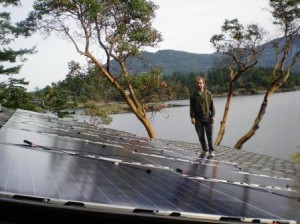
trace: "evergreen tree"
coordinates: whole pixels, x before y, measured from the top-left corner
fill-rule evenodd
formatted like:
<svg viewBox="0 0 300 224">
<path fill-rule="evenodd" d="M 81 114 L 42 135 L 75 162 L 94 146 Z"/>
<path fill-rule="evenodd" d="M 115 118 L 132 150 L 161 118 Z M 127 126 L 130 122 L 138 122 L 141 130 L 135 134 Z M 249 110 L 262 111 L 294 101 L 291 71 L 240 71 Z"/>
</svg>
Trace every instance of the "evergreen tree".
<svg viewBox="0 0 300 224">
<path fill-rule="evenodd" d="M 12 24 L 10 13 L 5 11 L 2 11 L 5 7 L 10 6 L 20 6 L 20 0 L 2 0 L 0 3 L 1 8 L 0 15 L 0 46 L 1 44 L 0 51 L 0 75 L 5 75 L 18 74 L 21 68 L 21 63 L 25 61 L 24 55 L 29 54 L 34 52 L 34 49 L 23 49 L 15 50 L 9 47 L 11 43 L 15 40 L 14 34 L 15 34 L 19 31 L 13 23 Z"/>
<path fill-rule="evenodd" d="M 8 84 L 2 84 L 0 88 L 1 88 L 0 95 L 0 99 L 3 106 L 11 108 L 18 108 L 32 110 L 36 110 L 32 104 L 31 101 L 32 97 L 30 93 L 26 92 L 26 88 L 24 86 L 29 84 L 24 79 L 24 78 L 21 79 L 9 78 Z"/>
</svg>

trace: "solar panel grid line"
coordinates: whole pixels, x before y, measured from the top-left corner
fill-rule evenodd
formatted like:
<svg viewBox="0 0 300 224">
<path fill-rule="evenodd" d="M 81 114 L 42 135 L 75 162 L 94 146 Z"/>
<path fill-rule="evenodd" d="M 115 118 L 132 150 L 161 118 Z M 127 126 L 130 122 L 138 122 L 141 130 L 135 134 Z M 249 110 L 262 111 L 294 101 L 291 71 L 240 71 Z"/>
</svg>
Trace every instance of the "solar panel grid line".
<svg viewBox="0 0 300 224">
<path fill-rule="evenodd" d="M 198 187 L 201 189 L 197 189 L 197 185 L 193 185 L 189 186 L 189 190 L 187 191 L 194 192 L 200 192 L 198 193 L 202 195 L 199 199 L 199 196 L 194 195 L 194 196 L 191 201 L 196 200 L 200 200 L 202 205 L 203 207 L 203 205 L 207 207 L 209 206 L 210 211 L 201 211 L 204 213 L 209 213 L 224 214 L 234 216 L 238 215 L 237 214 L 234 210 L 229 207 L 223 207 L 222 203 L 218 203 L 218 199 L 221 199 L 221 196 L 223 201 L 224 201 L 228 200 L 225 198 L 229 198 L 228 195 L 220 194 L 219 193 L 221 192 L 214 193 L 213 195 L 209 192 L 211 188 L 210 186 L 205 184 L 206 183 L 199 183 L 202 184 Z M 231 203 L 234 204 L 233 200 L 231 200 L 235 198 L 230 198 Z M 237 204 L 237 208 L 238 207 L 242 206 L 239 204 Z"/>
<path fill-rule="evenodd" d="M 127 195 L 133 200 L 134 200 L 137 205 L 138 203 L 140 207 L 150 207 L 156 209 L 158 209 L 158 205 L 156 204 L 154 200 L 159 196 L 153 193 L 153 191 L 142 183 L 136 181 L 131 177 L 126 179 L 126 175 L 123 174 L 124 178 L 122 178 L 122 182 L 118 186 L 120 187 L 120 191 Z M 162 199 L 161 203 L 166 203 Z M 122 169 L 120 169 L 120 172 L 122 172 Z M 117 201 L 114 203 L 118 203 Z"/>
<path fill-rule="evenodd" d="M 111 204 L 113 204 L 113 201 L 107 195 L 104 191 L 104 189 L 100 189 L 102 188 L 96 183 L 94 181 L 88 174 L 85 169 L 78 164 L 78 166 L 83 173 L 88 177 L 90 181 L 96 189 L 100 191 L 108 202 Z M 113 183 L 113 181 L 103 175 L 103 172 L 100 172 L 97 168 L 97 174 L 102 181 L 103 182 L 104 180 L 110 184 L 110 186 L 111 186 L 122 194 L 124 193 Z M 92 169 L 94 167 L 90 167 L 93 165 L 89 163 L 89 162 L 85 160 L 86 168 L 90 168 L 89 167 Z M 108 172 L 105 170 L 107 169 L 105 166 L 101 165 L 101 170 L 102 170 L 106 171 L 104 173 Z M 131 201 L 131 199 L 126 195 L 123 196 L 126 197 L 126 200 Z M 133 200 L 132 203 L 134 203 Z"/>
<path fill-rule="evenodd" d="M 54 172 L 53 168 L 49 167 L 45 161 L 46 157 L 39 157 L 33 156 L 36 154 L 31 154 L 31 159 L 30 163 L 32 166 L 31 170 L 33 179 L 32 180 L 34 188 L 33 196 L 34 195 L 42 195 L 45 191 L 45 189 L 47 189 L 47 193 L 52 196 L 55 195 L 59 198 L 61 197 L 57 184 L 57 180 L 55 179 L 55 175 L 52 173 Z M 25 150 L 24 153 L 26 153 Z"/>
<path fill-rule="evenodd" d="M 250 187 L 254 188 L 271 189 L 281 191 L 286 191 L 298 193 L 297 191 L 289 188 L 284 188 L 276 186 L 268 186 L 256 184 L 247 183 L 243 182 L 234 182 L 229 180 L 213 178 L 210 178 L 198 176 L 193 176 L 185 175 L 187 178 L 196 180 L 200 180 L 212 182 L 218 182 L 231 184 L 241 186 Z"/>
<path fill-rule="evenodd" d="M 237 190 L 232 192 L 228 191 L 224 191 L 224 188 L 221 188 L 221 192 L 227 194 L 231 195 L 237 200 L 243 202 L 244 200 L 247 201 L 244 205 L 248 210 L 250 208 L 254 210 L 252 212 L 248 212 L 248 217 L 258 217 L 263 218 L 272 217 L 279 220 L 284 218 L 284 212 L 276 207 L 279 198 L 269 197 L 268 199 L 264 198 L 264 199 L 259 197 L 259 195 L 263 195 L 265 191 L 249 188 L 244 188 L 239 191 Z M 248 192 L 249 196 L 243 198 L 241 194 L 241 193 L 246 191 L 247 192 Z M 269 207 L 266 207 L 265 202 L 265 200 L 269 200 L 270 204 Z M 253 195 L 254 193 L 257 199 L 251 199 L 254 198 Z M 269 195 L 279 195 L 272 192 L 273 193 Z M 295 213 L 297 209 L 293 209 Z M 258 215 L 257 216 L 258 212 L 262 213 Z M 277 197 L 282 197 L 281 195 Z M 244 210 L 243 208 L 240 212 Z M 214 190 L 218 190 L 220 189 L 216 189 Z"/>
<path fill-rule="evenodd" d="M 216 190 L 216 189 L 215 188 L 215 190 Z"/>
<path fill-rule="evenodd" d="M 151 202 L 155 209 L 160 209 L 160 206 L 167 205 L 168 207 L 171 206 L 173 207 L 174 205 L 172 202 L 166 199 L 166 195 L 162 196 L 159 192 L 165 192 L 165 190 L 160 187 L 160 183 L 154 185 L 151 181 L 153 177 L 151 174 L 145 175 L 146 172 L 143 172 L 144 175 L 138 175 L 138 178 L 133 178 L 137 175 L 135 175 L 136 171 L 134 173 L 133 170 L 128 167 L 123 167 L 125 168 L 120 167 L 120 172 L 122 172 L 124 176 L 123 181 L 125 181 L 130 188 L 140 196 L 143 198 L 148 198 L 147 200 Z M 140 201 L 142 199 L 139 199 L 140 202 L 141 203 L 145 205 L 145 200 Z M 146 207 L 150 208 L 153 206 L 149 207 L 149 205 Z"/>
<path fill-rule="evenodd" d="M 68 168 L 67 170 L 68 174 L 70 175 L 71 179 L 72 180 L 74 184 L 72 186 L 76 185 L 75 186 L 77 187 L 77 191 L 81 193 L 82 197 L 82 199 L 80 200 L 85 201 L 89 201 L 89 197 L 85 194 L 85 191 L 83 191 L 84 187 L 83 185 L 85 185 L 84 182 L 80 181 L 80 182 L 76 180 L 79 179 L 75 177 L 72 173 L 73 172 L 69 172 Z M 70 182 L 69 179 L 68 182 Z M 69 192 L 69 189 L 68 190 Z"/>
<path fill-rule="evenodd" d="M 76 182 L 71 178 L 73 177 L 68 177 L 67 174 L 62 177 L 63 176 L 57 176 L 57 171 L 53 170 L 49 170 L 49 174 L 50 178 L 40 179 L 36 180 L 36 184 L 40 189 L 37 193 L 37 195 L 42 196 L 54 197 L 67 199 L 68 198 L 72 198 L 71 193 L 72 192 L 74 192 L 74 190 L 71 191 L 70 186 L 75 187 L 76 187 Z M 64 184 L 66 180 L 70 182 L 68 184 Z M 81 195 L 81 198 L 85 198 L 84 195 Z"/>
<path fill-rule="evenodd" d="M 135 162 L 129 162 L 118 159 L 106 157 L 101 156 L 97 156 L 88 154 L 80 153 L 74 153 L 73 151 L 56 149 L 57 148 L 53 148 L 42 146 L 37 145 L 33 148 L 38 149 L 45 150 L 49 151 L 49 150 L 56 153 L 63 153 L 71 155 L 85 157 L 93 159 L 102 160 L 108 161 L 117 164 L 121 163 L 131 165 L 138 165 L 143 167 L 147 167 L 163 169 L 170 169 L 170 168 L 166 166 L 162 166 L 157 164 L 143 164 Z"/>
<path fill-rule="evenodd" d="M 136 144 L 136 145 L 133 145 L 136 147 L 139 148 L 153 149 L 152 146 L 145 146 Z M 124 143 L 120 142 L 120 144 L 123 144 L 132 145 L 134 144 L 130 143 L 126 142 Z M 117 142 L 116 140 L 115 142 Z"/>
<path fill-rule="evenodd" d="M 259 173 L 249 172 L 241 172 L 233 170 L 231 171 L 234 173 L 236 173 L 242 175 L 246 177 L 248 176 L 251 177 L 252 183 L 257 182 L 259 186 L 273 186 L 274 184 L 274 180 L 277 180 L 276 183 L 278 187 L 285 189 L 288 184 L 291 180 L 292 179 L 287 178 L 283 178 L 278 176 L 264 175 L 260 175 Z M 247 184 L 251 184 L 250 182 Z"/>
<path fill-rule="evenodd" d="M 287 188 L 288 188 L 289 183 L 293 183 L 293 180 L 284 178 L 277 176 L 267 175 L 269 176 L 260 176 L 259 173 L 256 173 L 252 172 L 248 174 L 246 174 L 242 173 L 243 176 L 247 177 L 247 176 L 251 177 L 253 183 L 257 182 L 256 183 L 262 186 L 276 186 L 284 189 Z M 298 190 L 294 189 L 296 191 L 294 192 L 300 193 Z M 262 180 L 264 181 L 261 181 Z"/>
<path fill-rule="evenodd" d="M 96 137 L 98 138 L 99 136 L 99 134 L 91 133 L 84 132 L 80 132 L 81 135 L 83 136 Z M 63 129 L 58 129 L 61 130 L 65 130 Z M 83 128 L 82 130 L 84 130 Z"/>
<path fill-rule="evenodd" d="M 25 159 L 20 160 L 20 166 L 19 168 L 20 172 L 19 177 L 20 181 L 20 185 L 19 190 L 20 188 L 20 193 L 28 192 L 32 192 L 32 190 L 35 194 L 35 187 L 32 181 L 33 180 L 31 172 L 31 164 L 29 155 L 23 153 L 23 152 L 19 152 L 22 153 L 22 157 L 27 157 L 25 160 L 30 162 L 28 163 L 23 160 Z"/>
<path fill-rule="evenodd" d="M 140 177 L 144 182 L 149 182 L 150 187 L 151 186 L 156 191 L 162 192 L 165 198 L 167 194 L 168 196 L 169 194 L 170 200 L 175 201 L 177 202 L 175 203 L 181 205 L 185 204 L 185 201 L 180 198 L 184 196 L 186 200 L 190 202 L 185 208 L 190 207 L 192 211 L 197 212 L 195 211 L 199 211 L 199 208 L 193 207 L 191 207 L 193 203 L 199 204 L 198 203 L 195 197 L 190 196 L 190 195 L 195 193 L 189 188 L 184 188 L 183 191 L 178 190 L 178 187 L 182 187 L 182 185 L 178 185 L 177 182 L 179 177 L 181 176 L 177 177 L 176 181 L 169 177 L 170 178 L 164 179 L 162 180 L 161 178 L 154 175 L 151 175 L 151 180 L 154 180 L 152 181 L 158 184 L 154 186 L 153 185 L 149 180 L 149 179 L 144 176 Z M 202 203 L 202 206 L 206 207 L 207 211 L 214 212 L 218 213 L 218 211 L 208 206 L 204 203 Z M 181 209 L 176 205 L 174 203 L 173 207 L 174 211 L 176 208 L 178 212 Z M 190 194 L 183 194 L 183 192 L 189 192 Z M 184 183 L 184 181 L 182 178 L 182 183 Z M 175 194 L 171 192 L 173 192 L 178 192 Z M 159 208 L 162 209 L 166 209 L 164 208 Z M 187 200 L 188 196 L 189 200 Z"/>
<path fill-rule="evenodd" d="M 55 135 L 59 137 L 67 138 L 78 141 L 82 142 L 93 143 L 91 144 L 102 145 L 112 146 L 115 147 L 122 148 L 124 147 L 120 145 L 120 142 L 116 142 L 114 143 L 118 143 L 118 145 L 116 144 L 111 144 L 106 142 L 92 141 L 88 139 L 84 139 L 81 132 L 81 138 L 75 137 L 66 136 L 62 136 L 58 134 L 55 134 L 44 132 L 45 134 L 54 135 Z"/>
<path fill-rule="evenodd" d="M 195 157 L 194 160 L 184 159 L 168 156 L 162 155 L 151 154 L 147 153 L 133 152 L 135 154 L 143 156 L 147 156 L 152 157 L 161 158 L 169 160 L 173 160 L 181 162 L 184 162 L 192 164 L 199 164 L 202 163 L 198 160 L 195 160 Z M 212 166 L 217 166 L 219 165 L 211 164 L 207 164 L 205 165 Z M 204 164 L 203 162 L 202 164 Z"/>
<path fill-rule="evenodd" d="M 99 178 L 99 182 L 101 179 L 101 185 L 88 174 L 83 167 L 81 168 L 85 175 L 89 177 L 89 181 L 91 184 L 87 185 L 90 187 L 89 191 L 90 191 L 89 195 L 90 195 L 89 199 L 91 199 L 89 201 L 93 200 L 104 203 L 105 201 L 109 204 L 113 204 L 115 202 L 109 196 L 110 191 L 111 192 L 115 192 L 115 195 L 119 195 L 118 198 L 119 202 L 126 201 L 130 201 L 130 197 L 129 199 L 126 194 L 122 196 L 123 192 L 120 192 L 118 187 L 113 184 L 113 182 L 99 171 L 95 172 Z M 87 169 L 91 164 L 89 164 L 87 160 L 86 162 L 87 166 L 86 165 Z M 104 168 L 105 167 L 99 169 L 103 170 L 102 171 L 106 172 Z M 100 191 L 102 196 L 99 195 L 98 191 Z M 106 191 L 107 187 L 109 190 L 109 192 Z M 91 169 L 93 168 L 92 166 Z M 96 187 L 96 192 L 95 190 Z"/>
<path fill-rule="evenodd" d="M 173 151 L 178 149 L 173 149 L 167 148 L 169 149 L 163 148 L 157 148 L 159 149 L 152 148 L 154 149 L 150 151 L 158 151 L 162 153 L 166 154 L 165 157 L 173 158 L 179 161 L 181 160 L 183 161 L 185 160 L 193 162 L 196 160 L 199 160 L 199 158 L 194 155 L 196 154 L 191 154 L 191 150 L 189 150 L 190 152 L 189 154 L 184 156 L 187 159 L 183 159 L 179 157 L 176 157 L 167 155 L 168 151 L 169 152 L 173 154 L 175 153 L 182 157 L 182 154 Z M 237 164 L 238 163 L 223 161 L 222 160 L 208 159 L 211 161 L 216 161 L 220 163 L 231 165 L 232 165 L 236 166 Z M 139 154 L 139 153 L 143 155 L 147 155 L 147 153 L 134 152 L 134 153 Z M 207 159 L 200 159 L 203 161 L 209 160 Z M 148 153 L 149 156 L 153 155 L 149 153 Z M 154 156 L 156 155 L 154 154 L 153 154 Z"/>
<path fill-rule="evenodd" d="M 107 132 L 103 134 L 103 132 L 97 130 L 97 132 L 92 132 L 90 133 L 94 133 L 97 137 L 111 141 L 120 142 L 119 140 L 124 140 L 137 142 L 141 143 L 145 143 L 148 142 L 140 138 L 132 139 L 134 138 L 128 138 L 120 137 L 120 135 L 114 136 L 112 136 L 112 133 Z M 123 144 L 125 144 L 124 142 Z"/>
<path fill-rule="evenodd" d="M 274 186 L 262 186 L 254 184 L 251 184 L 239 182 L 234 182 L 227 180 L 222 180 L 210 178 L 202 178 L 204 180 L 208 181 L 223 182 L 231 184 L 249 186 L 247 187 L 267 188 L 271 189 L 280 190 L 292 191 L 291 189 L 287 189 Z M 172 170 L 170 169 L 172 168 L 162 167 L 157 165 L 153 165 L 149 164 L 143 165 L 141 163 L 123 162 L 122 160 L 112 159 L 113 158 L 98 157 L 98 159 L 107 160 L 107 161 L 111 161 L 118 164 L 121 163 L 132 165 L 137 165 L 149 167 L 154 168 L 163 168 Z M 95 156 L 87 155 L 83 155 L 86 157 L 92 158 L 96 158 Z M 67 151 L 64 152 L 68 153 Z M 201 178 L 197 178 L 200 179 L 202 179 Z M 209 163 L 208 165 L 210 165 Z"/>
<path fill-rule="evenodd" d="M 5 191 L 7 189 L 8 183 L 10 176 L 11 169 L 10 169 L 13 164 L 12 163 L 12 159 L 10 158 L 8 158 L 7 157 L 5 161 L 7 161 L 7 159 L 8 159 L 8 163 L 6 173 L 4 180 L 5 180 L 4 183 L 3 190 Z"/>
<path fill-rule="evenodd" d="M 32 184 L 33 188 L 33 194 L 36 195 L 36 188 L 34 180 L 35 179 L 33 173 L 33 161 L 31 159 L 33 158 L 30 157 L 29 165 L 30 167 L 30 172 L 29 170 L 30 174 L 30 180 Z"/>
<path fill-rule="evenodd" d="M 233 172 L 243 174 L 251 175 L 259 177 L 265 177 L 276 178 L 282 180 L 289 180 L 289 178 L 283 178 L 276 176 L 278 177 L 272 176 L 262 175 L 255 173 L 244 172 L 232 170 Z M 219 163 L 223 163 L 222 161 L 213 160 L 216 161 Z M 189 161 L 192 163 L 198 163 L 193 161 L 193 160 Z M 208 161 L 214 161 L 212 160 L 205 160 Z M 144 153 L 143 155 L 148 155 Z M 181 161 L 180 159 L 177 161 Z M 231 164 L 229 165 L 233 165 L 235 164 Z M 227 164 L 229 163 L 224 163 L 226 164 Z M 237 167 L 235 166 L 234 166 L 235 168 Z M 149 156 L 151 156 L 150 154 Z M 182 161 L 184 161 L 183 159 Z"/>
<path fill-rule="evenodd" d="M 210 188 L 210 186 L 205 184 L 201 183 L 202 188 L 204 186 L 208 188 L 209 190 Z M 210 201 L 206 202 L 209 203 L 209 202 Z M 219 196 L 220 196 L 220 195 L 219 194 Z M 223 210 L 224 210 L 224 209 L 223 208 Z"/>
<path fill-rule="evenodd" d="M 289 180 L 287 181 L 291 180 L 291 179 L 287 177 L 273 176 L 264 174 L 254 173 L 247 172 L 243 171 L 234 171 L 241 174 L 250 175 L 262 177 L 272 178 L 276 179 L 285 180 Z"/>
<path fill-rule="evenodd" d="M 51 182 L 53 185 L 56 193 L 55 196 L 56 194 L 58 198 L 62 198 L 61 191 L 60 193 L 59 188 L 57 184 L 57 180 L 51 171 L 51 168 L 49 174 L 51 178 Z M 39 185 L 38 182 L 37 184 Z M 41 190 L 40 192 L 42 192 Z M 36 193 L 35 194 L 36 196 Z"/>
<path fill-rule="evenodd" d="M 95 141 L 89 143 L 93 144 L 98 145 L 110 146 L 120 148 L 125 148 L 123 146 L 119 145 L 112 144 L 105 142 L 93 142 Z"/>
<path fill-rule="evenodd" d="M 80 138 L 73 138 L 80 141 L 88 141 L 88 140 Z M 61 130 L 67 131 L 69 130 L 62 129 Z M 117 147 L 121 147 L 119 145 L 115 145 Z M 68 136 L 63 136 L 66 137 L 70 137 Z M 71 130 L 70 133 L 72 133 Z M 121 142 L 116 142 L 119 143 Z M 95 136 L 97 136 L 96 134 Z M 82 136 L 81 135 L 81 137 L 82 137 Z"/>
<path fill-rule="evenodd" d="M 90 154 L 86 153 L 79 153 L 78 150 L 74 150 L 70 151 L 70 149 L 59 148 L 50 146 L 42 146 L 34 144 L 32 146 L 30 145 L 26 146 L 28 147 L 32 147 L 33 149 L 48 150 L 58 153 L 64 153 L 68 154 L 81 156 L 85 157 L 96 158 L 110 160 L 114 161 L 118 161 L 117 159 L 111 158 L 107 158 L 103 157 Z M 14 144 L 17 145 L 19 144 Z M 24 147 L 26 147 L 25 145 Z"/>
<path fill-rule="evenodd" d="M 55 147 L 49 146 L 43 146 L 34 144 L 32 145 L 28 145 L 27 147 L 30 147 L 34 149 L 46 150 L 49 151 L 49 150 L 57 153 L 63 153 L 73 155 L 81 156 L 91 158 L 95 158 L 106 160 L 118 161 L 117 159 L 109 158 L 93 155 L 86 153 L 79 153 L 78 150 L 74 150 L 62 148 Z M 24 140 L 25 141 L 29 142 L 30 141 Z M 17 144 L 16 144 L 14 145 L 19 145 Z M 27 146 L 23 146 L 25 147 Z"/>
<path fill-rule="evenodd" d="M 162 146 L 158 147 L 157 146 L 155 147 L 154 146 L 151 148 L 150 149 L 152 152 L 156 150 L 154 149 L 156 148 L 162 153 L 168 154 L 169 152 L 170 156 L 172 156 L 178 158 L 182 157 L 195 158 L 195 156 L 191 156 L 191 150 L 189 150 L 178 148 L 174 149 L 166 147 L 160 147 Z"/>
<path fill-rule="evenodd" d="M 150 188 L 143 182 L 135 180 L 139 178 L 140 178 L 140 170 L 138 170 L 132 173 L 125 172 L 124 168 L 118 167 L 118 170 L 122 173 L 124 178 L 122 178 L 123 183 L 126 183 L 126 188 L 124 188 L 130 192 L 134 192 L 129 195 L 141 203 L 145 206 L 152 207 L 153 205 L 156 210 L 158 208 L 154 200 L 158 200 L 156 199 L 158 198 L 162 199 L 160 195 L 158 195 Z M 144 175 L 147 172 L 143 172 Z M 164 203 L 166 202 L 162 201 L 160 201 Z M 144 199 L 148 198 L 147 199 L 147 200 Z"/>
<path fill-rule="evenodd" d="M 230 210 L 234 211 L 234 216 L 240 216 L 238 215 L 244 212 L 241 211 L 247 210 L 247 214 L 248 215 L 244 214 L 243 217 L 255 217 L 259 218 L 264 217 L 272 217 L 275 219 L 282 219 L 282 217 L 271 211 L 265 209 L 257 204 L 250 203 L 246 203 L 242 200 L 240 198 L 236 191 L 234 192 L 226 192 L 222 190 L 218 189 L 215 188 L 214 191 L 219 191 L 219 193 L 224 195 L 227 199 L 224 201 L 228 201 L 227 209 Z M 223 212 L 223 215 L 228 215 L 227 213 Z M 224 203 L 219 203 L 222 204 Z"/>
<path fill-rule="evenodd" d="M 14 157 L 16 160 L 13 166 L 16 167 L 17 167 L 15 173 L 18 177 L 18 182 L 19 186 L 18 187 L 18 191 L 19 193 L 28 192 L 32 192 L 32 187 L 34 192 L 35 190 L 34 184 L 33 186 L 32 184 L 32 177 L 29 173 L 29 176 L 26 168 L 26 166 L 28 170 L 27 164 L 28 166 L 29 164 L 23 160 L 24 156 L 26 161 L 30 161 L 31 157 L 30 157 L 23 152 L 19 150 L 18 154 L 18 158 L 16 158 L 16 154 L 15 153 Z M 14 173 L 13 169 L 10 170 Z M 9 184 L 8 186 L 9 188 L 9 185 L 13 185 L 14 184 Z M 29 167 L 29 171 L 30 173 L 30 169 Z M 25 176 L 25 178 L 22 177 Z"/>
</svg>

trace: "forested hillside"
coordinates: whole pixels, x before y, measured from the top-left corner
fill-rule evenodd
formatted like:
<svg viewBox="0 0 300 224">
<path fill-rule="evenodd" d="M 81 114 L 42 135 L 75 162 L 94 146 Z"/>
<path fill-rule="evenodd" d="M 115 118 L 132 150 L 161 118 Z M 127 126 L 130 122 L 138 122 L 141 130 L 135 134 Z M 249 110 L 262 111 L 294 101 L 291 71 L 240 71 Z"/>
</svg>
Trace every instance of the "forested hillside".
<svg viewBox="0 0 300 224">
<path fill-rule="evenodd" d="M 198 72 L 196 73 L 202 72 L 206 72 L 213 68 L 215 63 L 220 57 L 217 53 L 211 54 L 199 54 L 180 51 L 170 50 L 160 50 L 155 53 L 147 52 L 143 51 L 138 58 L 131 58 L 128 63 L 128 67 L 132 73 L 144 72 L 152 68 L 157 66 L 162 68 L 162 74 L 167 75 L 171 74 L 175 72 L 183 73 Z M 114 70 L 116 69 L 114 61 L 112 62 Z"/>
<path fill-rule="evenodd" d="M 198 72 L 206 73 L 210 70 L 214 69 L 218 67 L 218 63 L 221 59 L 222 55 L 217 53 L 205 54 L 199 54 L 180 51 L 172 50 L 160 50 L 154 53 L 143 51 L 139 57 L 129 59 L 127 63 L 128 67 L 132 73 L 144 72 L 156 66 L 162 67 L 162 74 L 165 75 L 173 74 L 175 72 L 186 74 L 193 72 L 200 73 Z M 262 46 L 263 49 L 262 56 L 259 60 L 257 66 L 260 67 L 269 68 L 274 66 L 275 58 L 274 49 L 272 46 L 273 41 L 271 41 Z M 293 69 L 293 73 L 300 74 L 300 62 L 297 62 Z M 112 68 L 116 70 L 117 69 L 115 61 L 111 63 L 113 64 Z M 300 35 L 298 39 L 296 42 L 300 42 Z M 292 48 L 296 51 L 298 49 L 295 47 Z"/>
</svg>

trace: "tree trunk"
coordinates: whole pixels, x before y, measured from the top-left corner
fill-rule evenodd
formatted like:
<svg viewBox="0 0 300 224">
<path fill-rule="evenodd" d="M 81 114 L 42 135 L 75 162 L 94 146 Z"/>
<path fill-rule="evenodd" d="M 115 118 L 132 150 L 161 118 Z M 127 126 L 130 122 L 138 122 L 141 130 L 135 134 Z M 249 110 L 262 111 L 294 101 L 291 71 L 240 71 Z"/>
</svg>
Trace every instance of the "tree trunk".
<svg viewBox="0 0 300 224">
<path fill-rule="evenodd" d="M 148 135 L 151 139 L 155 139 L 156 137 L 156 133 L 154 128 L 147 116 L 146 111 L 143 104 L 139 102 L 135 95 L 131 85 L 127 86 L 129 87 L 130 94 L 128 95 L 127 95 L 125 90 L 117 81 L 113 76 L 108 73 L 102 65 L 94 56 L 90 54 L 86 54 L 86 56 L 90 58 L 98 68 L 103 76 L 111 83 L 120 94 L 128 105 L 131 110 L 144 126 L 148 134 Z M 122 68 L 125 74 L 127 74 L 127 72 L 124 64 L 122 62 Z"/>
<path fill-rule="evenodd" d="M 141 119 L 140 120 L 144 126 L 148 134 L 148 135 L 151 139 L 155 139 L 157 136 L 156 137 L 156 132 L 152 124 L 148 118 L 146 117 L 145 117 Z"/>
<path fill-rule="evenodd" d="M 229 89 L 226 102 L 224 111 L 223 116 L 223 117 L 220 123 L 220 128 L 217 137 L 215 141 L 215 145 L 220 145 L 221 142 L 225 133 L 226 122 L 227 122 L 229 110 L 230 105 L 233 94 L 233 89 L 232 84 L 230 81 L 229 88 Z"/>
<path fill-rule="evenodd" d="M 147 115 L 146 110 L 145 110 L 143 105 L 139 103 L 138 102 L 137 100 L 133 101 L 132 97 L 136 97 L 134 96 L 131 97 L 127 95 L 126 94 L 123 89 L 119 89 L 120 94 L 121 94 L 131 110 L 135 115 L 141 122 L 144 126 L 148 134 L 148 135 L 151 139 L 155 139 L 156 137 L 156 132 L 152 124 L 148 118 Z"/>
<path fill-rule="evenodd" d="M 262 103 L 258 114 L 250 130 L 236 142 L 234 148 L 241 149 L 242 149 L 243 144 L 248 140 L 254 135 L 256 131 L 259 127 L 260 122 L 265 114 L 269 99 L 276 90 L 277 89 L 275 85 L 272 85 L 270 89 L 266 92 Z"/>
</svg>

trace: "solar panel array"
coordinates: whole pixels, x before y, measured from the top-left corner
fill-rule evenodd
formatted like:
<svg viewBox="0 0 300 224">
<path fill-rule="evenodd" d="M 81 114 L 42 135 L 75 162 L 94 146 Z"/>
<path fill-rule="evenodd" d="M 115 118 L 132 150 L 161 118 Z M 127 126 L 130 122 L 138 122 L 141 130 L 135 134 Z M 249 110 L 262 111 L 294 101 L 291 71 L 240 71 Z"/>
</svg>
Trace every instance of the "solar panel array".
<svg viewBox="0 0 300 224">
<path fill-rule="evenodd" d="M 72 204 L 81 205 L 85 209 L 93 208 L 97 211 L 120 211 L 131 214 L 145 213 L 155 217 L 168 217 L 200 221 L 205 220 L 238 220 L 244 222 L 272 222 L 276 220 L 285 220 L 288 224 L 300 220 L 299 191 L 287 187 L 295 184 L 291 179 L 274 176 L 269 176 L 254 170 L 245 172 L 236 164 L 220 160 L 217 155 L 215 159 L 199 159 L 199 154 L 194 150 L 169 145 L 161 141 L 153 141 L 124 132 L 102 128 L 98 128 L 88 124 L 62 120 L 37 113 L 17 110 L 8 122 L 0 129 L 0 198 L 11 199 L 41 199 L 42 203 L 57 206 Z"/>
</svg>

